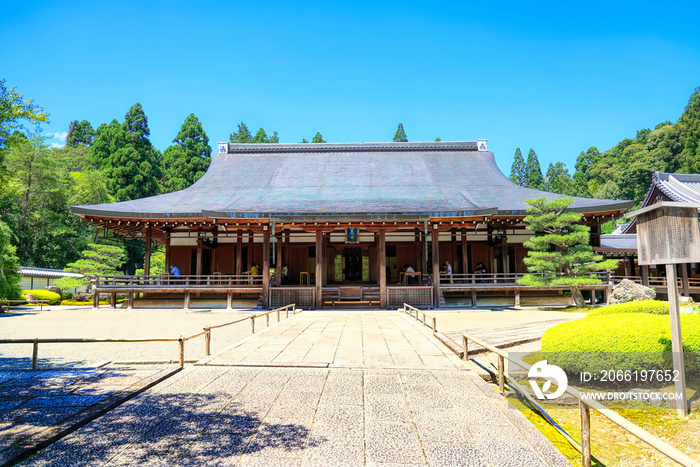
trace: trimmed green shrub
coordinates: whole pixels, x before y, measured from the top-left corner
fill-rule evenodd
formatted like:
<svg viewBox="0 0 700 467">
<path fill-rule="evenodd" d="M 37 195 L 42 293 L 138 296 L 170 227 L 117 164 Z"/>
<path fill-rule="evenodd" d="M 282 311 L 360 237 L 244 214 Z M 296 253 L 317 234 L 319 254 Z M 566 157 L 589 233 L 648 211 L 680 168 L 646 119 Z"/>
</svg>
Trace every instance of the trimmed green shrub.
<svg viewBox="0 0 700 467">
<path fill-rule="evenodd" d="M 577 373 L 585 371 L 595 373 L 605 370 L 659 370 L 672 369 L 670 322 L 668 316 L 660 316 L 647 313 L 628 313 L 588 317 L 554 326 L 543 334 L 541 348 L 543 354 L 550 364 L 558 365 L 568 373 Z M 684 351 L 700 354 L 700 315 L 681 315 L 681 324 L 683 337 Z M 700 369 L 700 364 L 696 355 L 686 359 L 686 372 L 697 373 Z"/>
<path fill-rule="evenodd" d="M 636 301 L 616 304 L 605 306 L 589 312 L 588 317 L 616 314 L 631 313 L 646 313 L 660 315 L 664 314 L 669 315 L 669 306 L 668 302 L 655 300 L 643 300 L 641 301 Z"/>
<path fill-rule="evenodd" d="M 25 294 L 30 293 L 38 300 L 49 300 L 49 305 L 54 305 L 60 303 L 61 299 L 59 294 L 52 292 L 44 290 L 38 289 L 40 290 L 22 290 L 22 298 L 26 299 Z"/>
</svg>

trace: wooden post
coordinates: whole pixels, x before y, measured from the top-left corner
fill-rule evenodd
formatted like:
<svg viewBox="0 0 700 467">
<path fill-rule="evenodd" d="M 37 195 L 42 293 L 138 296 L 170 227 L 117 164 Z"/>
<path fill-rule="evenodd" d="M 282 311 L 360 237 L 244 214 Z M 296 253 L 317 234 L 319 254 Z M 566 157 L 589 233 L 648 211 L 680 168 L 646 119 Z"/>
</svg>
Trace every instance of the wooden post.
<svg viewBox="0 0 700 467">
<path fill-rule="evenodd" d="M 644 265 L 640 267 L 642 280 L 642 285 L 649 287 L 649 267 L 648 265 Z"/>
<path fill-rule="evenodd" d="M 462 359 L 465 361 L 468 361 L 468 340 L 464 335 L 462 336 L 463 342 L 463 346 L 464 350 Z"/>
<path fill-rule="evenodd" d="M 582 458 L 582 463 L 583 467 L 591 467 L 591 450 L 590 427 L 590 408 L 583 401 L 579 400 L 579 404 L 581 420 L 581 436 Z"/>
<path fill-rule="evenodd" d="M 185 341 L 182 336 L 179 339 L 179 363 L 180 367 L 184 367 L 184 353 Z"/>
<path fill-rule="evenodd" d="M 185 292 L 184 301 L 184 307 L 182 307 L 186 310 L 190 309 L 190 292 Z"/>
<path fill-rule="evenodd" d="M 144 265 L 144 275 L 148 276 L 150 275 L 151 253 L 151 243 L 152 227 L 148 226 L 145 232 L 145 242 Z"/>
<path fill-rule="evenodd" d="M 462 273 L 465 274 L 469 273 L 468 258 L 467 234 L 467 229 L 462 227 L 461 232 L 461 240 L 462 262 Z"/>
<path fill-rule="evenodd" d="M 428 236 L 427 232 L 421 232 L 422 241 L 421 248 L 421 263 L 420 261 L 421 267 L 422 277 L 428 277 L 427 270 L 427 263 L 428 241 Z"/>
<path fill-rule="evenodd" d="M 263 309 L 268 309 L 269 295 L 270 271 L 270 229 L 265 225 L 263 233 L 263 249 L 262 292 L 262 305 Z"/>
<path fill-rule="evenodd" d="M 116 308 L 116 293 L 111 293 L 110 296 L 110 305 L 112 308 Z"/>
<path fill-rule="evenodd" d="M 236 255 L 235 274 L 239 277 L 242 273 L 242 231 L 238 229 L 237 236 L 236 251 Z"/>
<path fill-rule="evenodd" d="M 501 260 L 502 272 L 505 273 L 511 272 L 509 271 L 508 252 L 507 239 L 507 235 L 504 234 L 501 238 Z"/>
<path fill-rule="evenodd" d="M 315 279 L 316 301 L 316 308 L 319 309 L 323 307 L 323 298 L 322 294 L 323 280 L 323 232 L 317 231 L 315 240 L 315 262 L 316 260 L 315 269 Z"/>
<path fill-rule="evenodd" d="M 170 270 L 171 252 L 171 233 L 168 229 L 167 231 L 165 231 L 166 235 L 165 244 L 165 271 L 167 274 Z"/>
<path fill-rule="evenodd" d="M 269 327 L 270 323 L 270 319 L 269 316 L 271 315 L 267 314 L 265 315 L 266 319 L 266 327 Z"/>
<path fill-rule="evenodd" d="M 283 254 L 283 242 L 284 236 L 282 232 L 277 235 L 276 258 L 276 262 L 275 266 L 276 268 L 277 286 L 282 286 L 282 276 Z"/>
<path fill-rule="evenodd" d="M 683 263 L 679 265 L 681 269 L 682 285 L 682 295 L 686 297 L 690 297 L 689 284 L 688 264 Z"/>
<path fill-rule="evenodd" d="M 249 272 L 252 266 L 253 249 L 254 241 L 254 235 L 252 231 L 249 231 L 247 257 L 247 263 L 246 270 Z"/>
<path fill-rule="evenodd" d="M 440 275 L 439 242 L 439 230 L 437 229 L 437 225 L 433 225 L 432 236 L 432 259 L 433 283 L 434 305 L 435 308 L 439 308 L 440 304 Z"/>
<path fill-rule="evenodd" d="M 255 315 L 252 315 L 251 318 L 251 330 L 254 335 L 255 332 L 255 323 L 254 318 L 255 320 Z"/>
<path fill-rule="evenodd" d="M 433 332 L 435 333 L 437 332 L 436 317 L 434 317 L 432 318 L 433 322 Z"/>
<path fill-rule="evenodd" d="M 196 275 L 200 277 L 203 273 L 203 238 L 198 236 L 197 240 L 196 265 Z"/>
<path fill-rule="evenodd" d="M 98 279 L 96 275 L 95 276 L 91 276 L 90 280 L 92 288 L 93 294 L 93 307 L 94 309 L 98 309 L 99 305 L 99 294 L 97 290 L 98 283 Z M 9 310 L 9 305 L 8 308 Z"/>
<path fill-rule="evenodd" d="M 453 228 L 452 230 L 451 228 L 451 234 L 450 257 L 450 262 L 453 268 L 453 273 L 457 272 L 456 271 L 456 263 L 455 259 L 456 255 L 456 249 L 457 245 L 456 241 L 457 235 L 457 229 Z"/>
<path fill-rule="evenodd" d="M 211 328 L 203 328 L 206 332 L 205 337 L 205 352 L 206 356 L 210 356 L 211 354 Z"/>
<path fill-rule="evenodd" d="M 515 302 L 515 307 L 520 307 L 520 302 L 521 296 L 520 289 L 516 289 L 514 290 Z"/>
<path fill-rule="evenodd" d="M 472 307 L 476 307 L 477 305 L 477 299 L 476 290 L 472 289 L 471 292 L 471 303 Z"/>
<path fill-rule="evenodd" d="M 414 262 L 415 266 L 412 265 L 415 269 L 417 271 L 425 272 L 425 270 L 421 268 L 422 245 L 421 240 L 421 235 L 420 231 L 417 227 L 414 231 L 414 248 L 415 254 L 414 256 L 415 260 Z"/>
<path fill-rule="evenodd" d="M 505 392 L 505 378 L 504 371 L 505 373 L 504 362 L 504 358 L 503 356 L 499 354 L 498 357 L 499 380 L 499 389 L 502 394 Z"/>
<path fill-rule="evenodd" d="M 133 292 L 129 292 L 128 294 L 127 305 L 127 309 L 129 310 L 133 309 L 134 299 L 134 294 Z"/>
<path fill-rule="evenodd" d="M 35 338 L 33 344 L 32 368 L 31 369 L 36 370 L 38 366 L 38 340 L 39 339 Z"/>
<path fill-rule="evenodd" d="M 232 308 L 232 302 L 233 294 L 232 292 L 228 292 L 227 295 L 227 310 L 233 309 Z"/>
<path fill-rule="evenodd" d="M 386 230 L 380 230 L 378 237 L 378 256 L 379 270 L 378 274 L 380 293 L 380 308 L 387 308 L 388 304 L 387 298 L 386 281 Z"/>
<path fill-rule="evenodd" d="M 684 417 L 688 416 L 688 407 L 686 391 L 684 357 L 682 345 L 682 338 L 678 297 L 677 278 L 675 264 L 668 264 L 666 267 L 668 297 L 671 325 L 672 354 L 673 358 L 674 370 L 678 371 L 679 376 L 675 383 L 675 393 L 681 395 L 681 399 L 676 399 L 677 412 L 679 417 Z"/>
</svg>

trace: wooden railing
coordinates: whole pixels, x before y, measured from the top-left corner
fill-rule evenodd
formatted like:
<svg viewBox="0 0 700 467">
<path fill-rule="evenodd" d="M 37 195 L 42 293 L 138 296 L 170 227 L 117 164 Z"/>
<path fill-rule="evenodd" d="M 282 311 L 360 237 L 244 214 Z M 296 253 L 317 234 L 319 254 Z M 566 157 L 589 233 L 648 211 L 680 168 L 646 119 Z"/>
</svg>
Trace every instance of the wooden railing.
<svg viewBox="0 0 700 467">
<path fill-rule="evenodd" d="M 25 300 L 20 300 L 0 299 L 0 312 L 9 311 L 10 303 L 16 303 L 17 305 L 30 304 L 38 304 L 40 307 L 40 311 L 43 311 L 43 306 L 50 304 L 50 300 L 44 299 L 29 300 L 23 299 Z"/>
<path fill-rule="evenodd" d="M 185 359 L 185 342 L 204 335 L 205 349 L 206 356 L 211 356 L 211 330 L 250 320 L 252 333 L 255 333 L 255 319 L 265 316 L 268 327 L 270 324 L 270 314 L 277 313 L 277 322 L 281 321 L 281 313 L 285 312 L 287 319 L 291 310 L 293 315 L 303 310 L 297 309 L 295 303 L 259 314 L 254 315 L 218 325 L 205 327 L 202 331 L 185 337 L 181 336 L 177 337 L 130 338 L 45 338 L 23 339 L 0 339 L 0 344 L 33 344 L 32 361 L 32 369 L 37 369 L 38 365 L 38 347 L 40 343 L 119 343 L 162 342 L 179 342 L 179 365 L 184 367 Z"/>
<path fill-rule="evenodd" d="M 437 333 L 437 326 L 436 317 L 410 305 L 403 303 L 403 311 L 420 322 L 429 327 L 431 326 L 426 320 L 428 317 L 432 322 L 432 326 L 433 333 Z M 418 317 L 422 314 L 422 320 Z"/>
<path fill-rule="evenodd" d="M 591 467 L 592 456 L 591 449 L 591 435 L 590 412 L 591 408 L 639 439 L 648 444 L 662 454 L 682 465 L 688 467 L 700 467 L 700 463 L 667 443 L 598 402 L 593 400 L 582 401 L 580 392 L 569 386 L 565 392 L 573 396 L 579 401 L 579 406 L 581 422 L 581 444 L 576 443 L 566 432 L 555 426 L 558 431 L 563 434 L 582 455 L 582 466 Z M 462 359 L 468 362 L 468 342 L 472 341 L 494 353 L 498 356 L 498 371 L 499 389 L 501 393 L 505 393 L 505 379 L 515 381 L 505 370 L 504 360 L 506 359 L 529 373 L 531 366 L 519 359 L 511 358 L 501 350 L 464 332 L 462 336 L 464 349 Z M 539 404 L 530 395 L 523 391 L 519 391 L 531 402 L 539 409 Z"/>
<path fill-rule="evenodd" d="M 247 274 L 235 275 L 223 275 L 219 274 L 209 275 L 166 275 L 120 275 L 96 276 L 96 280 L 95 285 L 118 286 L 172 286 L 187 287 L 191 286 L 202 287 L 214 287 L 244 285 L 254 285 L 261 286 L 263 281 L 263 275 L 251 275 Z"/>
<path fill-rule="evenodd" d="M 447 285 L 484 284 L 509 284 L 516 285 L 518 280 L 522 278 L 527 273 L 478 273 L 452 274 L 440 273 L 440 285 Z M 604 272 L 599 272 L 594 275 L 604 283 L 613 281 L 613 277 L 612 273 Z"/>
</svg>

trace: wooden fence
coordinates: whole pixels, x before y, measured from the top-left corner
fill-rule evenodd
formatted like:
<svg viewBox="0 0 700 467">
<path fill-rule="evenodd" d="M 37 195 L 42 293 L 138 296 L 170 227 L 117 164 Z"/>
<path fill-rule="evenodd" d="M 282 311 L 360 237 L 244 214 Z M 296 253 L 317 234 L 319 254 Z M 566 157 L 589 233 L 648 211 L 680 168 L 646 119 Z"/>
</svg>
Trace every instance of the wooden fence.
<svg viewBox="0 0 700 467">
<path fill-rule="evenodd" d="M 559 430 L 581 454 L 583 467 L 591 467 L 592 456 L 591 451 L 591 436 L 590 413 L 591 408 L 639 439 L 648 444 L 658 451 L 681 465 L 688 467 L 700 467 L 700 462 L 693 459 L 652 434 L 596 401 L 591 400 L 583 401 L 580 392 L 570 386 L 565 392 L 578 399 L 581 421 L 581 444 L 576 443 L 570 436 L 561 430 Z M 505 393 L 505 379 L 515 380 L 506 373 L 504 361 L 506 359 L 527 371 L 532 367 L 519 359 L 511 358 L 500 349 L 464 333 L 462 334 L 464 350 L 462 357 L 464 361 L 468 361 L 468 342 L 472 341 L 498 355 L 498 371 L 499 391 Z M 538 403 L 529 395 L 523 391 L 524 396 L 533 403 L 535 407 L 539 407 Z"/>
<path fill-rule="evenodd" d="M 120 342 L 124 343 L 153 342 L 179 342 L 179 365 L 184 367 L 185 345 L 187 341 L 204 336 L 205 348 L 205 355 L 211 356 L 211 330 L 250 320 L 251 324 L 251 331 L 255 334 L 255 320 L 262 317 L 266 317 L 266 325 L 270 326 L 270 315 L 276 312 L 277 318 L 277 322 L 280 322 L 283 311 L 288 319 L 291 310 L 292 315 L 303 310 L 297 309 L 295 304 L 291 304 L 286 306 L 248 317 L 222 324 L 206 327 L 200 332 L 187 336 L 171 337 L 139 338 L 45 338 L 23 339 L 0 339 L 0 344 L 33 344 L 32 361 L 32 369 L 37 369 L 38 365 L 38 347 L 40 343 L 46 344 L 51 343 L 111 343 Z"/>
</svg>

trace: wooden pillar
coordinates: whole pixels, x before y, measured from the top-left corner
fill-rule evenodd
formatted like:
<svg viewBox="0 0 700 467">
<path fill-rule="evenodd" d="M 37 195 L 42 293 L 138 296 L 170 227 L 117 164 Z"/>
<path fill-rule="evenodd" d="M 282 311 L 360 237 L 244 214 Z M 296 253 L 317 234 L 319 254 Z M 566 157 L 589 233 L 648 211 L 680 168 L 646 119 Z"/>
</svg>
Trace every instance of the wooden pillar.
<svg viewBox="0 0 700 467">
<path fill-rule="evenodd" d="M 323 306 L 323 298 L 322 294 L 323 284 L 323 232 L 317 231 L 315 240 L 315 255 L 316 253 L 315 262 L 316 260 L 315 269 L 315 278 L 316 300 L 316 308 L 321 309 Z"/>
<path fill-rule="evenodd" d="M 432 236 L 432 260 L 433 282 L 434 308 L 438 308 L 440 305 L 440 270 L 439 247 L 439 230 L 437 229 L 437 225 L 433 225 Z"/>
<path fill-rule="evenodd" d="M 270 271 L 270 231 L 268 226 L 264 226 L 263 235 L 263 245 L 262 280 L 262 305 L 263 309 L 268 309 L 269 293 Z"/>
<path fill-rule="evenodd" d="M 649 287 L 649 266 L 647 265 L 642 265 L 644 266 L 640 266 L 642 281 L 642 285 Z"/>
<path fill-rule="evenodd" d="M 247 264 L 246 269 L 249 272 L 252 266 L 253 247 L 254 241 L 254 235 L 252 231 L 249 231 L 248 244 Z"/>
<path fill-rule="evenodd" d="M 211 253 L 211 261 L 209 274 L 213 274 L 214 271 L 222 272 L 219 269 L 217 259 L 217 248 L 212 248 Z M 218 241 L 218 227 L 214 226 L 212 233 L 212 245 L 216 245 Z"/>
<path fill-rule="evenodd" d="M 276 251 L 276 263 L 275 265 L 276 269 L 277 285 L 280 286 L 282 282 L 282 276 L 283 252 L 283 240 L 284 236 L 281 231 L 276 237 L 277 238 Z"/>
<path fill-rule="evenodd" d="M 462 227 L 461 234 L 461 240 L 462 262 L 462 273 L 466 275 L 469 271 L 468 258 L 467 233 L 467 229 Z"/>
<path fill-rule="evenodd" d="M 242 273 L 242 232 L 240 229 L 237 233 L 236 255 L 235 274 L 240 276 Z"/>
<path fill-rule="evenodd" d="M 379 270 L 378 272 L 380 292 L 380 307 L 385 308 L 388 306 L 386 285 L 386 232 L 380 229 L 378 237 L 378 256 Z"/>
<path fill-rule="evenodd" d="M 681 287 L 681 292 L 682 296 L 689 296 L 689 281 L 688 268 L 688 264 L 678 264 L 681 271 L 681 280 L 682 278 Z"/>
<path fill-rule="evenodd" d="M 509 270 L 508 252 L 507 239 L 507 235 L 504 234 L 501 238 L 501 254 L 502 272 L 505 273 L 511 272 Z"/>
<path fill-rule="evenodd" d="M 198 236 L 197 241 L 196 265 L 196 275 L 201 275 L 204 273 L 202 272 L 203 266 L 203 253 L 202 255 L 203 247 L 203 238 Z"/>
<path fill-rule="evenodd" d="M 145 243 L 144 266 L 144 275 L 150 275 L 151 246 L 151 241 L 152 229 L 149 225 L 145 232 Z"/>
<path fill-rule="evenodd" d="M 668 297 L 670 316 L 672 348 L 672 354 L 674 370 L 678 370 L 678 377 L 675 381 L 675 394 L 682 394 L 681 399 L 676 399 L 676 404 L 678 417 L 681 418 L 688 416 L 688 407 L 686 389 L 684 355 L 682 344 L 682 337 L 678 296 L 676 269 L 675 264 L 667 264 L 666 269 Z"/>
<path fill-rule="evenodd" d="M 171 233 L 170 231 L 166 231 L 165 248 L 165 272 L 169 274 L 171 263 Z"/>
<path fill-rule="evenodd" d="M 421 232 L 422 241 L 421 248 L 421 256 L 420 260 L 421 270 L 423 277 L 427 277 L 427 262 L 428 240 L 428 236 L 426 232 Z"/>
<path fill-rule="evenodd" d="M 417 227 L 414 232 L 414 249 L 415 253 L 414 258 L 414 264 L 410 265 L 417 271 L 421 271 L 421 257 L 423 254 L 421 239 L 421 235 L 420 231 Z M 404 265 L 399 265 L 397 266 L 401 267 Z"/>
<path fill-rule="evenodd" d="M 456 264 L 455 257 L 457 256 L 456 251 L 457 244 L 456 241 L 457 230 L 453 228 L 451 231 L 451 244 L 450 253 L 451 257 L 450 262 L 452 266 L 453 270 L 453 273 L 457 272 L 456 271 Z"/>
</svg>

